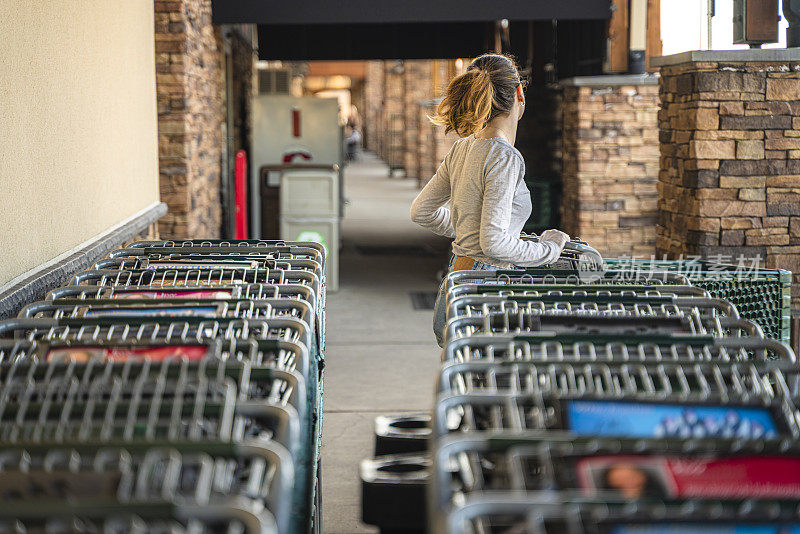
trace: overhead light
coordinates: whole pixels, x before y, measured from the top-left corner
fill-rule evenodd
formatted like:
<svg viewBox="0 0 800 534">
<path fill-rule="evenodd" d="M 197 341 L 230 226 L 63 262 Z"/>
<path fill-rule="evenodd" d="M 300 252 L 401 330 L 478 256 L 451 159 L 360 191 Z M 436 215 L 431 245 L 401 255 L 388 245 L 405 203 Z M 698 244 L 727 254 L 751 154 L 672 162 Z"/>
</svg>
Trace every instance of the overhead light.
<svg viewBox="0 0 800 534">
<path fill-rule="evenodd" d="M 509 23 L 508 19 L 501 19 L 500 21 L 500 25 L 503 29 L 507 29 L 509 25 Z"/>
</svg>

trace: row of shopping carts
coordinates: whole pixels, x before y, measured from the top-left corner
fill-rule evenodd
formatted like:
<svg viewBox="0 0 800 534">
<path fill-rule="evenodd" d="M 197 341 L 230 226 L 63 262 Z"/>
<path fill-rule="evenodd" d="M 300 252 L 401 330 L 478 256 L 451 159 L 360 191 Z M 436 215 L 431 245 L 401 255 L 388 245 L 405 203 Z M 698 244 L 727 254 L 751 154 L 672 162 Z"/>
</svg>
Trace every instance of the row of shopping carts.
<svg viewBox="0 0 800 534">
<path fill-rule="evenodd" d="M 39 301 L 24 307 L 15 318 L 0 323 L 0 532 L 151 532 L 290 533 L 321 532 L 319 458 L 325 337 L 325 252 L 317 243 L 272 241 L 141 241 L 114 252 Z"/>
<path fill-rule="evenodd" d="M 393 518 L 384 524 L 365 508 L 365 517 L 388 530 L 402 528 L 437 533 L 599 533 L 800 532 L 800 368 L 791 349 L 781 341 L 776 317 L 785 313 L 788 272 L 737 269 L 733 266 L 702 262 L 700 266 L 680 262 L 630 263 L 623 268 L 618 260 L 582 262 L 587 246 L 573 243 L 564 268 L 505 271 L 464 271 L 451 273 L 446 279 L 448 324 L 433 414 L 382 421 L 376 433 L 392 455 L 363 462 L 364 504 Z M 415 516 L 386 506 L 387 497 L 405 491 L 425 513 Z M 750 306 L 752 322 L 731 301 L 731 295 Z"/>
</svg>

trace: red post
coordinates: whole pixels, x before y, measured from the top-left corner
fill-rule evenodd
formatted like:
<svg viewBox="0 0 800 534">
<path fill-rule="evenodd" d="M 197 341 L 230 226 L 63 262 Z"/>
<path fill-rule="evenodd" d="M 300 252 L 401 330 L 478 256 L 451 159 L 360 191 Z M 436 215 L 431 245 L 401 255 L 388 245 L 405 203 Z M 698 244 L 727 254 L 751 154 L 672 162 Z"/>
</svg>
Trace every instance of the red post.
<svg viewBox="0 0 800 534">
<path fill-rule="evenodd" d="M 247 169 L 246 154 L 244 150 L 240 150 L 236 153 L 235 160 L 235 239 L 247 239 L 247 182 L 246 184 Z"/>
</svg>

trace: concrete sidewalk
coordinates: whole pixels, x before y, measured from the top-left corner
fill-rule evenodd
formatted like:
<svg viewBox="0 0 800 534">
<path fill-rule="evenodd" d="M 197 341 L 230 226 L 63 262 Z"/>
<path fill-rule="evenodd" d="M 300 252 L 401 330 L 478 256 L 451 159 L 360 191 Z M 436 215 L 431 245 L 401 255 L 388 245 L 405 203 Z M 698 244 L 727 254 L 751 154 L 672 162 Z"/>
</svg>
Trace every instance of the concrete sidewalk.
<svg viewBox="0 0 800 534">
<path fill-rule="evenodd" d="M 413 310 L 410 291 L 436 291 L 436 272 L 444 267 L 449 240 L 435 236 L 409 222 L 409 207 L 417 192 L 415 181 L 398 178 L 390 179 L 385 165 L 367 153 L 362 160 L 346 168 L 345 189 L 350 202 L 343 223 L 343 247 L 340 259 L 340 291 L 329 294 L 327 308 L 327 340 L 324 404 L 324 427 L 322 448 L 323 528 L 325 533 L 346 534 L 378 531 L 361 523 L 359 462 L 373 453 L 373 419 L 377 414 L 428 410 L 432 408 L 435 379 L 439 364 L 440 352 L 431 330 L 432 310 Z M 408 254 L 402 255 L 364 254 L 364 247 L 372 246 L 422 246 L 436 253 L 430 255 Z"/>
</svg>

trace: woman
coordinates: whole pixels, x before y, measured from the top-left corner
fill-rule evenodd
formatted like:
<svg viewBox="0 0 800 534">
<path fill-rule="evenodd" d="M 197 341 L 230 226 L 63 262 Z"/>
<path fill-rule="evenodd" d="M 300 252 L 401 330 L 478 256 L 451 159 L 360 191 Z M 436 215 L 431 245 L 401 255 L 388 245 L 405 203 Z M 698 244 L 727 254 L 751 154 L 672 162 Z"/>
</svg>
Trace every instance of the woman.
<svg viewBox="0 0 800 534">
<path fill-rule="evenodd" d="M 548 230 L 542 233 L 540 243 L 520 240 L 520 233 L 532 210 L 530 194 L 524 182 L 525 168 L 522 156 L 514 147 L 517 124 L 525 109 L 525 97 L 519 72 L 510 58 L 495 54 L 486 54 L 475 59 L 465 72 L 452 80 L 433 120 L 437 124 L 445 126 L 445 132 L 455 131 L 459 137 L 430 181 L 413 202 L 411 210 L 412 221 L 441 235 L 454 239 L 451 270 L 482 270 L 545 265 L 557 259 L 570 237 L 557 230 Z M 434 332 L 441 347 L 446 319 L 443 284 L 440 288 L 434 312 Z"/>
</svg>

